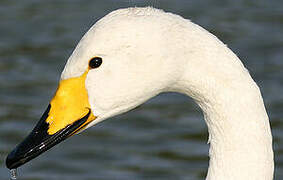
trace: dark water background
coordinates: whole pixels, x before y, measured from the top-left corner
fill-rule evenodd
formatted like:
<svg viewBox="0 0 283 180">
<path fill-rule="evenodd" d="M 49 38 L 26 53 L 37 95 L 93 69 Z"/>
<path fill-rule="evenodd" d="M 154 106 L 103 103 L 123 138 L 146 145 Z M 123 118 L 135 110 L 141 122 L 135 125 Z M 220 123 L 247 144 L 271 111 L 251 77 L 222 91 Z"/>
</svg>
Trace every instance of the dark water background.
<svg viewBox="0 0 283 180">
<path fill-rule="evenodd" d="M 0 0 L 0 179 L 5 180 L 9 179 L 9 173 L 4 164 L 4 160 L 8 152 L 28 134 L 38 120 L 48 104 L 56 88 L 60 74 L 68 57 L 82 36 L 98 19 L 113 10 L 122 7 L 152 5 L 181 15 L 201 25 L 216 35 L 223 41 L 239 56 L 261 88 L 271 122 L 274 139 L 274 145 L 276 165 L 275 179 L 283 179 L 283 6 L 283 0 L 257 1 L 231 1 L 163 0 L 148 1 L 112 0 L 97 1 L 91 0 L 63 0 L 59 1 L 51 0 L 46 1 L 26 0 Z M 157 97 L 135 110 L 99 124 L 57 146 L 19 169 L 20 180 L 90 180 L 95 179 L 99 180 L 180 179 L 193 180 L 204 179 L 208 165 L 208 159 L 207 130 L 200 109 L 187 97 L 176 94 L 164 94 Z"/>
</svg>

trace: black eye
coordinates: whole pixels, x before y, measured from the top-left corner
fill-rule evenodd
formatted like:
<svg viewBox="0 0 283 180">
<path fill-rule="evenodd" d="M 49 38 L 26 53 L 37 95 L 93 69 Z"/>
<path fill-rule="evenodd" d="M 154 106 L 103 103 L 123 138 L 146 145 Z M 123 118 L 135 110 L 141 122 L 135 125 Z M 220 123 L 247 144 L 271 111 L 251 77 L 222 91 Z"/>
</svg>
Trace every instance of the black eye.
<svg viewBox="0 0 283 180">
<path fill-rule="evenodd" d="M 92 58 L 89 62 L 89 66 L 91 69 L 96 68 L 98 68 L 102 63 L 102 58 L 100 57 L 96 57 Z"/>
</svg>

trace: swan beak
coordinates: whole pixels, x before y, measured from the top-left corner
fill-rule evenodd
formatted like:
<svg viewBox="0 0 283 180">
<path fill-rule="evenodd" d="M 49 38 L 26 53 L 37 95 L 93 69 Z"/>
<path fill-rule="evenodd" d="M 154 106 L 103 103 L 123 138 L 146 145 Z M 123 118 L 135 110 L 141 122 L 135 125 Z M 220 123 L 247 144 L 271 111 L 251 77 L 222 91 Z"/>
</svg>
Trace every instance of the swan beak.
<svg viewBox="0 0 283 180">
<path fill-rule="evenodd" d="M 7 156 L 6 163 L 7 168 L 12 169 L 16 168 L 20 166 L 33 159 L 62 141 L 71 136 L 81 131 L 91 122 L 96 118 L 92 113 L 89 104 L 87 91 L 85 87 L 85 81 L 87 73 L 86 71 L 82 76 L 61 81 L 55 94 L 48 107 L 35 127 L 29 135 Z"/>
</svg>

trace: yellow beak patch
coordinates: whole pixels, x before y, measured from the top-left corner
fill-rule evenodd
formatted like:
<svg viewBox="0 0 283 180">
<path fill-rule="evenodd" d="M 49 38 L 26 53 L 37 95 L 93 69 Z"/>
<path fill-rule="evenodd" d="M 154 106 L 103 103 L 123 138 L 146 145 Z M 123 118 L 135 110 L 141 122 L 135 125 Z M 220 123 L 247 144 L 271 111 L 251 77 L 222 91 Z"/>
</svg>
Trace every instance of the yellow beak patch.
<svg viewBox="0 0 283 180">
<path fill-rule="evenodd" d="M 46 121 L 49 125 L 48 134 L 51 135 L 55 134 L 55 133 L 85 116 L 89 112 L 90 106 L 88 99 L 88 94 L 85 86 L 85 82 L 89 69 L 84 74 L 78 77 L 68 79 L 60 81 L 58 88 L 53 98 L 50 103 L 51 107 L 48 117 Z M 85 126 L 94 120 L 96 117 L 91 113 L 86 121 L 81 127 Z"/>
</svg>

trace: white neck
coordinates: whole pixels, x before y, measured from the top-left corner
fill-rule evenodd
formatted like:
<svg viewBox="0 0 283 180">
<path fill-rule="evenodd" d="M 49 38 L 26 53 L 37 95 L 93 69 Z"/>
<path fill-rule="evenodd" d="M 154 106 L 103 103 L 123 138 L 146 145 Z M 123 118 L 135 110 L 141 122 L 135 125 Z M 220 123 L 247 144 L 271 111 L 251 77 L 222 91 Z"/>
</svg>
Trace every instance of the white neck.
<svg viewBox="0 0 283 180">
<path fill-rule="evenodd" d="M 212 52 L 201 60 L 211 62 L 211 67 L 206 65 L 202 71 L 194 72 L 193 61 L 190 62 L 190 67 L 186 67 L 185 73 L 174 86 L 171 90 L 180 92 L 192 97 L 201 108 L 208 128 L 210 148 L 209 153 L 210 159 L 207 180 L 239 180 L 241 179 L 250 180 L 254 179 L 259 180 L 269 180 L 273 179 L 273 171 L 274 167 L 273 160 L 272 139 L 268 117 L 263 102 L 261 94 L 259 89 L 239 60 L 229 49 L 223 46 L 221 54 Z M 199 63 L 199 59 L 194 62 Z M 199 65 L 197 69 L 202 69 Z M 196 81 L 191 77 L 196 77 Z M 217 65 L 221 63 L 221 67 Z M 228 63 L 230 67 L 226 66 Z"/>
<path fill-rule="evenodd" d="M 175 91 L 183 93 L 193 98 L 203 111 L 209 133 L 210 151 L 210 164 L 207 177 L 208 180 L 271 180 L 273 176 L 273 160 L 272 139 L 268 117 L 266 113 L 260 91 L 241 62 L 236 55 L 214 36 L 194 23 L 173 14 L 150 8 L 133 8 L 116 11 L 107 16 L 91 29 L 85 36 L 67 64 L 63 73 L 62 77 L 67 78 L 71 71 L 73 75 L 85 72 L 79 69 L 78 63 L 82 63 L 81 67 L 86 67 L 88 62 L 80 59 L 88 60 L 95 55 L 91 52 L 99 52 L 106 55 L 104 66 L 98 70 L 89 72 L 86 83 L 92 110 L 98 118 L 88 125 L 89 127 L 107 118 L 129 110 L 135 107 L 161 92 L 166 91 Z"/>
</svg>

